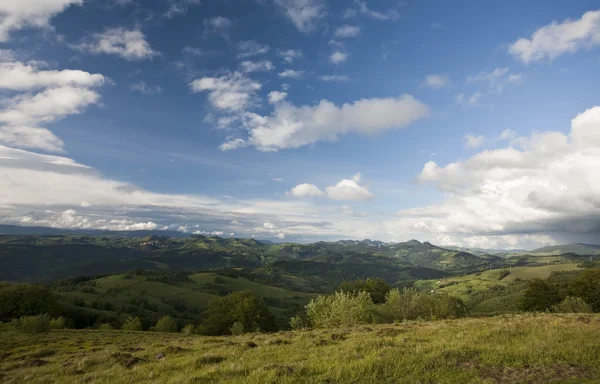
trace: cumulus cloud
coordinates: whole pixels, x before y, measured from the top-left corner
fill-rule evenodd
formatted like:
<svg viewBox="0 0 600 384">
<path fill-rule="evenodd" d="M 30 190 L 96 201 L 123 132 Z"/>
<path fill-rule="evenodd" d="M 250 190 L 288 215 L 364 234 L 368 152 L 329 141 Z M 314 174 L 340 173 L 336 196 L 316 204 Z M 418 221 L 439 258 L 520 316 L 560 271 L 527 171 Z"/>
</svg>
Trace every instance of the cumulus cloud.
<svg viewBox="0 0 600 384">
<path fill-rule="evenodd" d="M 523 236 L 539 236 L 549 241 L 556 237 L 564 239 L 577 235 L 597 235 L 600 230 L 600 204 L 597 197 L 600 192 L 600 180 L 597 171 L 600 161 L 600 106 L 596 106 L 576 116 L 571 123 L 571 131 L 569 135 L 558 132 L 543 132 L 515 139 L 510 147 L 493 150 L 485 150 L 464 161 L 452 163 L 442 167 L 434 162 L 426 163 L 420 175 L 420 181 L 434 182 L 449 197 L 443 204 L 425 208 L 403 211 L 401 215 L 415 220 L 426 231 L 437 231 L 450 234 L 453 238 L 467 235 L 485 238 L 497 236 L 513 236 L 516 242 Z"/>
<path fill-rule="evenodd" d="M 287 93 L 285 92 L 275 91 L 271 91 L 268 95 L 268 100 L 270 104 L 276 104 L 282 101 L 287 97 Z"/>
<path fill-rule="evenodd" d="M 265 54 L 270 50 L 269 45 L 261 44 L 253 40 L 247 40 L 245 41 L 241 41 L 237 44 L 238 52 L 237 57 L 241 59 L 248 58 L 254 56 Z"/>
<path fill-rule="evenodd" d="M 388 130 L 406 127 L 412 123 L 429 115 L 429 107 L 409 95 L 403 95 L 396 98 L 386 98 L 362 99 L 352 103 L 348 103 L 338 106 L 327 100 L 323 100 L 314 106 L 298 106 L 285 102 L 278 103 L 270 116 L 263 116 L 253 113 L 247 113 L 243 122 L 249 133 L 249 143 L 262 151 L 270 151 L 288 148 L 296 148 L 323 140 L 336 140 L 338 136 L 349 133 L 368 134 L 374 134 Z"/>
<path fill-rule="evenodd" d="M 304 197 L 326 197 L 335 200 L 340 200 L 361 201 L 373 199 L 374 195 L 364 186 L 360 185 L 361 178 L 361 174 L 357 173 L 352 179 L 343 179 L 335 185 L 327 187 L 324 192 L 313 184 L 305 183 L 297 185 L 288 192 L 288 195 L 301 198 Z"/>
<path fill-rule="evenodd" d="M 262 60 L 260 61 L 244 61 L 240 63 L 241 70 L 246 73 L 255 72 L 259 72 L 270 71 L 275 68 L 271 61 L 267 60 Z"/>
<path fill-rule="evenodd" d="M 282 8 L 286 15 L 301 33 L 309 33 L 315 30 L 317 22 L 325 15 L 325 0 L 274 0 L 276 4 Z"/>
<path fill-rule="evenodd" d="M 334 37 L 341 38 L 357 37 L 360 33 L 360 28 L 356 26 L 347 25 L 343 25 L 335 29 L 334 36 Z"/>
<path fill-rule="evenodd" d="M 427 76 L 426 76 L 422 83 L 422 86 L 434 89 L 438 89 L 444 87 L 450 83 L 450 80 L 448 76 L 443 74 L 432 74 Z"/>
<path fill-rule="evenodd" d="M 285 50 L 281 51 L 281 49 L 278 53 L 286 62 L 291 63 L 295 60 L 303 56 L 302 50 L 298 50 L 290 49 L 289 50 Z"/>
<path fill-rule="evenodd" d="M 83 40 L 83 42 L 73 47 L 79 50 L 96 54 L 105 54 L 116 55 L 128 61 L 136 61 L 149 59 L 160 54 L 153 50 L 150 45 L 146 40 L 144 34 L 138 29 L 129 30 L 122 27 L 110 28 L 101 33 L 95 33 Z"/>
<path fill-rule="evenodd" d="M 564 54 L 576 52 L 583 49 L 590 49 L 600 45 L 600 10 L 586 12 L 582 17 L 576 20 L 566 20 L 561 23 L 555 21 L 535 31 L 530 38 L 520 38 L 509 46 L 508 50 L 510 54 L 524 63 L 528 64 L 532 62 L 546 59 L 551 60 Z"/>
<path fill-rule="evenodd" d="M 303 76 L 303 71 L 294 70 L 288 69 L 286 69 L 278 74 L 279 77 L 286 78 L 293 78 L 297 79 Z"/>
<path fill-rule="evenodd" d="M 3 98 L 0 104 L 0 143 L 15 147 L 40 149 L 53 152 L 62 152 L 64 145 L 63 141 L 41 125 L 55 122 L 69 115 L 81 113 L 89 106 L 99 102 L 100 95 L 94 88 L 104 84 L 105 78 L 100 74 L 94 74 L 77 70 L 48 70 L 39 68 L 40 63 L 36 62 L 23 63 L 18 61 L 12 61 L 11 55 L 5 55 L 6 61 L 0 62 L 0 89 L 18 93 Z"/>
<path fill-rule="evenodd" d="M 219 145 L 219 149 L 222 151 L 226 151 L 233 150 L 246 147 L 248 146 L 248 142 L 246 140 L 239 138 L 235 138 L 226 141 Z"/>
<path fill-rule="evenodd" d="M 0 2 L 0 42 L 4 42 L 8 41 L 12 32 L 28 28 L 39 28 L 44 29 L 51 28 L 50 23 L 50 19 L 62 12 L 71 5 L 79 5 L 83 4 L 83 0 L 45 0 L 41 2 L 38 0 L 20 0 L 18 1 L 6 0 Z"/>
<path fill-rule="evenodd" d="M 479 147 L 484 144 L 485 140 L 485 136 L 481 135 L 476 136 L 472 134 L 468 134 L 464 136 L 464 140 L 465 144 L 468 148 L 475 148 Z"/>
<path fill-rule="evenodd" d="M 257 91 L 261 88 L 261 84 L 252 80 L 239 72 L 233 72 L 220 77 L 204 77 L 193 81 L 189 84 L 193 92 L 208 92 L 210 104 L 215 108 L 222 111 L 231 112 L 239 112 L 244 110 L 253 104 Z"/>
<path fill-rule="evenodd" d="M 335 64 L 338 64 L 344 62 L 348 59 L 349 55 L 349 54 L 340 51 L 336 51 L 330 55 L 329 60 L 331 62 Z"/>
</svg>

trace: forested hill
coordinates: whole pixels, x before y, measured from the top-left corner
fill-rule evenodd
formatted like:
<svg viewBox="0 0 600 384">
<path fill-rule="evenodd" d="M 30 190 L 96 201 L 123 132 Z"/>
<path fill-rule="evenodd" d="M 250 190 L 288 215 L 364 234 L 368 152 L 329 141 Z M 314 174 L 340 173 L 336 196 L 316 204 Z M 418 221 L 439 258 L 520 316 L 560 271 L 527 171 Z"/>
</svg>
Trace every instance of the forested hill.
<svg viewBox="0 0 600 384">
<path fill-rule="evenodd" d="M 389 281 L 412 280 L 422 278 L 433 278 L 450 274 L 468 272 L 504 262 L 500 257 L 488 255 L 474 255 L 467 252 L 447 249 L 424 242 L 413 240 L 401 243 L 385 243 L 371 240 L 357 241 L 320 242 L 312 244 L 297 244 L 293 243 L 273 244 L 250 239 L 239 239 L 202 236 L 198 235 L 182 238 L 163 236 L 128 237 L 120 236 L 52 235 L 2 235 L 0 241 L 0 280 L 11 281 L 48 282 L 61 278 L 85 275 L 102 275 L 138 269 L 184 271 L 204 270 L 222 268 L 239 268 L 277 275 L 291 275 L 302 276 L 320 273 L 335 282 L 350 278 L 382 277 Z"/>
</svg>

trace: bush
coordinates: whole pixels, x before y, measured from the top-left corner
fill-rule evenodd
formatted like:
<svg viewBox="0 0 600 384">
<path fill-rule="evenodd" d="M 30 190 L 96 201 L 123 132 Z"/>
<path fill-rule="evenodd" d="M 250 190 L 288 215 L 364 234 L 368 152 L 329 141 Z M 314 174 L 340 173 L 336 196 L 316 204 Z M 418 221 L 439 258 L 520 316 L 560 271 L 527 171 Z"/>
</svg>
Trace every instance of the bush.
<svg viewBox="0 0 600 384">
<path fill-rule="evenodd" d="M 67 328 L 67 323 L 64 317 L 62 316 L 60 316 L 60 317 L 52 319 L 49 324 L 51 329 L 63 329 Z"/>
<path fill-rule="evenodd" d="M 169 332 L 173 333 L 178 331 L 178 327 L 176 321 L 170 316 L 165 316 L 160 319 L 157 322 L 154 328 L 155 331 L 160 332 Z"/>
<path fill-rule="evenodd" d="M 235 336 L 244 334 L 244 325 L 240 322 L 235 322 L 230 329 L 231 334 Z"/>
<path fill-rule="evenodd" d="M 99 330 L 105 331 L 112 330 L 114 329 L 110 323 L 101 323 L 99 326 Z"/>
<path fill-rule="evenodd" d="M 498 280 L 502 280 L 506 277 L 510 275 L 512 273 L 508 270 L 502 270 L 499 275 L 498 278 Z"/>
<path fill-rule="evenodd" d="M 308 327 L 308 323 L 306 319 L 299 315 L 296 316 L 291 318 L 290 321 L 290 326 L 292 330 L 305 330 L 310 327 Z"/>
<path fill-rule="evenodd" d="M 311 324 L 315 327 L 326 327 L 347 326 L 361 324 L 366 324 L 376 322 L 376 309 L 369 293 L 363 292 L 354 293 L 341 291 L 329 296 L 320 296 L 313 300 L 306 306 L 307 316 Z"/>
<path fill-rule="evenodd" d="M 387 294 L 386 301 L 380 308 L 382 319 L 387 322 L 394 322 L 407 320 L 426 319 L 442 319 L 464 317 L 467 313 L 465 304 L 460 299 L 444 294 L 431 293 L 417 290 L 413 288 L 406 288 L 401 291 L 397 289 L 393 289 Z"/>
<path fill-rule="evenodd" d="M 529 284 L 523 293 L 519 301 L 519 309 L 523 311 L 535 311 L 542 312 L 561 302 L 560 294 L 557 287 L 541 279 L 533 279 Z"/>
<path fill-rule="evenodd" d="M 259 298 L 249 291 L 238 291 L 216 299 L 210 305 L 205 314 L 205 321 L 202 327 L 199 328 L 202 332 L 211 335 L 225 335 L 231 333 L 231 329 L 236 322 L 242 324 L 244 332 L 272 331 L 276 330 L 275 320 L 263 300 Z"/>
<path fill-rule="evenodd" d="M 580 298 L 588 304 L 594 312 L 600 312 L 600 267 L 595 269 L 588 269 L 581 273 L 571 284 L 569 288 L 572 295 Z"/>
<path fill-rule="evenodd" d="M 15 318 L 19 318 L 23 316 L 32 316 L 46 313 L 55 314 L 58 310 L 56 298 L 48 288 L 40 285 L 18 284 L 9 284 L 0 286 L 0 321 L 9 321 Z"/>
<path fill-rule="evenodd" d="M 18 321 L 18 329 L 23 332 L 28 333 L 44 333 L 50 331 L 50 317 L 46 314 L 41 315 L 33 316 L 25 316 L 21 317 Z"/>
<path fill-rule="evenodd" d="M 589 305 L 583 300 L 581 298 L 569 296 L 564 299 L 563 301 L 556 305 L 551 307 L 551 312 L 558 313 L 591 313 L 592 311 Z"/>
<path fill-rule="evenodd" d="M 347 281 L 342 282 L 338 288 L 338 291 L 347 292 L 357 294 L 362 291 L 369 293 L 373 302 L 377 304 L 384 302 L 387 294 L 390 290 L 390 287 L 384 279 L 380 278 L 368 278 L 363 280 Z"/>
<path fill-rule="evenodd" d="M 196 333 L 196 330 L 194 325 L 192 324 L 188 324 L 181 329 L 181 333 L 185 334 L 186 335 L 191 335 Z"/>
<path fill-rule="evenodd" d="M 121 328 L 122 330 L 131 331 L 142 331 L 143 328 L 140 319 L 137 317 L 133 317 L 129 316 L 124 323 Z"/>
</svg>

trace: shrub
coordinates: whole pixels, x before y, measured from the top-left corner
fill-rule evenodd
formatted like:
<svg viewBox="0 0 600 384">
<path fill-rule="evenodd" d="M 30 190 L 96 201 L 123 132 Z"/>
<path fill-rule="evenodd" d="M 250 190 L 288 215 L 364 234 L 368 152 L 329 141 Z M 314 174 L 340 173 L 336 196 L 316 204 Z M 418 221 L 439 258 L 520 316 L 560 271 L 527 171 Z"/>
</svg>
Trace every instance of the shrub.
<svg viewBox="0 0 600 384">
<path fill-rule="evenodd" d="M 519 301 L 519 309 L 523 311 L 546 311 L 551 307 L 561 302 L 561 298 L 558 289 L 553 285 L 541 279 L 533 279 L 529 284 L 523 293 Z"/>
<path fill-rule="evenodd" d="M 203 333 L 214 335 L 223 335 L 231 333 L 231 329 L 236 322 L 242 324 L 244 332 L 265 331 L 271 331 L 276 330 L 275 320 L 263 300 L 259 298 L 249 291 L 237 291 L 214 300 L 206 311 L 204 326 L 200 328 Z"/>
<path fill-rule="evenodd" d="M 306 319 L 299 315 L 296 316 L 291 318 L 290 321 L 290 325 L 291 329 L 296 330 L 304 330 L 308 328 L 308 323 Z"/>
<path fill-rule="evenodd" d="M 351 293 L 342 291 L 330 296 L 320 296 L 313 300 L 306 306 L 307 316 L 313 326 L 318 327 L 333 327 L 345 325 L 349 325 L 366 324 L 375 322 L 376 313 L 376 309 L 369 293 L 365 292 Z"/>
<path fill-rule="evenodd" d="M 129 316 L 124 323 L 121 328 L 122 330 L 131 331 L 142 331 L 142 325 L 140 320 L 138 317 L 134 317 Z"/>
<path fill-rule="evenodd" d="M 387 294 L 386 301 L 381 307 L 381 315 L 384 321 L 391 322 L 421 319 L 442 319 L 463 317 L 467 313 L 465 304 L 460 299 L 443 294 L 431 293 L 417 290 L 413 288 L 406 288 L 401 291 L 397 289 L 393 289 Z"/>
<path fill-rule="evenodd" d="M 562 301 L 558 304 L 551 307 L 551 311 L 555 313 L 588 313 L 592 312 L 590 306 L 583 300 L 581 298 L 569 296 Z"/>
<path fill-rule="evenodd" d="M 57 312 L 57 305 L 56 298 L 46 286 L 24 284 L 20 284 L 8 284 L 0 286 L 0 321 L 9 321 L 15 318 L 19 318 L 23 316 L 32 316 L 47 313 L 53 314 Z"/>
<path fill-rule="evenodd" d="M 112 330 L 114 329 L 110 323 L 101 323 L 99 326 L 99 330 L 105 331 Z"/>
<path fill-rule="evenodd" d="M 52 319 L 49 324 L 51 329 L 63 329 L 67 328 L 67 323 L 64 317 L 62 316 L 60 316 L 60 317 Z"/>
<path fill-rule="evenodd" d="M 502 280 L 506 277 L 510 275 L 512 273 L 508 270 L 502 270 L 499 275 L 498 278 L 498 280 Z"/>
<path fill-rule="evenodd" d="M 570 289 L 569 289 L 572 295 L 580 298 L 588 304 L 594 312 L 600 312 L 600 267 L 595 269 L 588 269 L 581 273 L 571 284 Z"/>
<path fill-rule="evenodd" d="M 380 278 L 368 278 L 363 280 L 347 281 L 342 282 L 338 288 L 338 291 L 347 292 L 357 294 L 360 292 L 366 292 L 370 295 L 373 302 L 377 304 L 384 302 L 387 294 L 390 290 L 390 287 L 384 279 Z"/>
<path fill-rule="evenodd" d="M 185 334 L 186 335 L 191 335 L 196 333 L 196 330 L 193 324 L 188 324 L 181 329 L 181 333 Z"/>
<path fill-rule="evenodd" d="M 240 322 L 235 322 L 230 329 L 231 334 L 235 336 L 244 334 L 244 327 L 242 323 Z"/>
<path fill-rule="evenodd" d="M 154 328 L 156 328 L 154 330 L 158 332 L 176 332 L 178 331 L 178 327 L 176 321 L 170 316 L 165 316 L 160 319 L 157 322 Z"/>
<path fill-rule="evenodd" d="M 41 315 L 33 316 L 25 316 L 21 317 L 18 321 L 18 329 L 23 332 L 28 333 L 44 333 L 50 331 L 50 317 L 46 314 Z"/>
</svg>

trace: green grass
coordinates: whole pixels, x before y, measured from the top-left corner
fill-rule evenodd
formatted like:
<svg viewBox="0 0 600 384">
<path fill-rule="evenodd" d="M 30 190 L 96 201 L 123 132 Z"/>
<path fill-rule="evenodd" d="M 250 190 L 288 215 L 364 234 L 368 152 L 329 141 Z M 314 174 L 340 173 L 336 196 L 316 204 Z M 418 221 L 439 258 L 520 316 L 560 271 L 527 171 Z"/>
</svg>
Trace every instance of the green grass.
<svg viewBox="0 0 600 384">
<path fill-rule="evenodd" d="M 546 279 L 550 276 L 552 272 L 564 271 L 581 270 L 576 263 L 568 263 L 564 264 L 553 264 L 545 266 L 531 267 L 516 267 L 501 269 L 487 270 L 477 274 L 471 274 L 463 276 L 454 276 L 446 279 L 438 280 L 425 280 L 416 282 L 415 285 L 420 288 L 442 291 L 467 301 L 471 292 L 475 292 L 485 290 L 494 285 L 507 285 L 517 279 L 526 280 L 530 280 L 535 278 Z M 498 280 L 503 270 L 507 270 L 511 273 L 502 279 Z M 442 288 L 437 288 L 440 286 L 448 285 Z"/>
<path fill-rule="evenodd" d="M 233 337 L 209 337 L 143 332 L 69 330 L 33 335 L 17 333 L 0 333 L 0 381 L 7 383 L 145 383 L 149 382 L 174 383 L 450 383 L 600 383 L 600 315 L 572 315 L 528 314 L 488 318 L 366 326 L 350 328 L 256 334 Z"/>
</svg>

